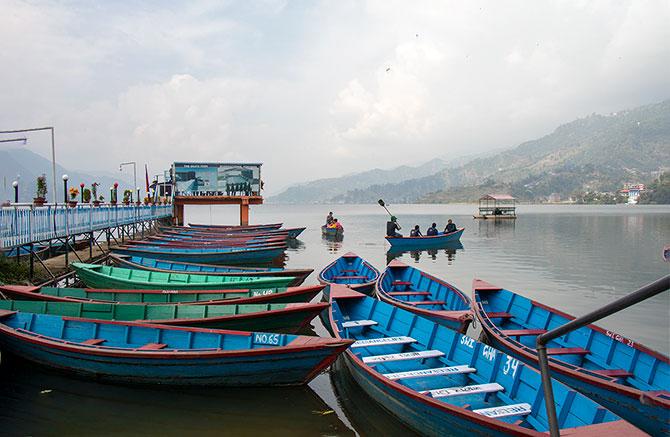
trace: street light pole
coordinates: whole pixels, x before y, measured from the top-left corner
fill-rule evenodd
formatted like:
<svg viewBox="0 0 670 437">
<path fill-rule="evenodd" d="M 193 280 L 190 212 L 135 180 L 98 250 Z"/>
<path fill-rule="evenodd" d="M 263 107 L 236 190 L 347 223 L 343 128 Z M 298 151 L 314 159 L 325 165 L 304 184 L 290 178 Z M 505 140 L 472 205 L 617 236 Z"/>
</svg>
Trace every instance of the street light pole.
<svg viewBox="0 0 670 437">
<path fill-rule="evenodd" d="M 15 197 L 14 203 L 18 203 L 19 199 L 19 192 L 18 190 L 19 184 L 17 180 L 13 181 L 12 185 L 14 188 L 14 199 Z"/>
<path fill-rule="evenodd" d="M 51 131 L 51 138 L 52 172 L 52 178 L 54 194 L 54 204 L 57 204 L 57 199 L 55 194 L 56 186 L 56 168 L 55 145 L 55 135 L 53 126 L 46 126 L 48 127 L 33 128 L 13 130 L 1 131 L 0 130 L 0 134 L 24 133 L 31 132 L 49 130 Z M 25 142 L 26 141 L 23 137 L 21 140 Z"/>
<path fill-rule="evenodd" d="M 120 164 L 119 165 L 119 171 L 122 171 L 123 166 L 130 165 L 134 166 L 133 167 L 134 185 L 134 187 L 137 187 L 136 168 L 136 163 L 135 161 L 132 161 L 128 162 L 124 162 Z"/>
<path fill-rule="evenodd" d="M 64 204 L 67 204 L 68 200 L 68 190 L 67 185 L 68 187 L 68 182 L 69 176 L 66 174 L 65 173 L 62 177 L 63 181 L 64 197 Z"/>
</svg>

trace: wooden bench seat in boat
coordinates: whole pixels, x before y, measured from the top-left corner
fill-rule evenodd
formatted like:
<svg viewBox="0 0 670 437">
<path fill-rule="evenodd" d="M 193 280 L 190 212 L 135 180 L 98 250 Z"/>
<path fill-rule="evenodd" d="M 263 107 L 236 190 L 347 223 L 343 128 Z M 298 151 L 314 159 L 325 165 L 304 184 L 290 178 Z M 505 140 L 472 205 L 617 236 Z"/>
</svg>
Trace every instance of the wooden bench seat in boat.
<svg viewBox="0 0 670 437">
<path fill-rule="evenodd" d="M 543 334 L 547 332 L 546 330 L 542 329 L 514 329 L 512 330 L 502 330 L 501 333 L 506 336 L 514 337 L 527 336 L 534 336 Z"/>
<path fill-rule="evenodd" d="M 167 347 L 167 344 L 159 343 L 148 343 L 136 349 L 141 350 L 159 350 L 164 348 Z"/>
<path fill-rule="evenodd" d="M 604 369 L 602 370 L 591 370 L 591 372 L 604 376 L 614 378 L 621 378 L 633 376 L 633 374 L 623 369 Z"/>
<path fill-rule="evenodd" d="M 372 363 L 387 362 L 409 360 L 432 358 L 442 357 L 446 354 L 439 350 L 425 350 L 419 351 L 401 353 L 380 355 L 363 357 L 363 362 L 367 364 Z"/>
<path fill-rule="evenodd" d="M 96 338 L 92 339 L 89 339 L 82 342 L 82 344 L 89 345 L 98 345 L 103 343 L 107 341 L 106 339 L 101 339 Z"/>
<path fill-rule="evenodd" d="M 353 321 L 347 321 L 342 323 L 343 328 L 363 327 L 368 326 L 378 325 L 378 322 L 373 320 L 355 320 Z"/>
<path fill-rule="evenodd" d="M 458 366 L 444 367 L 428 369 L 423 369 L 408 371 L 384 374 L 385 377 L 392 380 L 407 379 L 426 377 L 458 374 L 473 373 L 477 370 L 467 365 L 460 365 Z"/>
<path fill-rule="evenodd" d="M 492 319 L 496 318 L 505 319 L 510 319 L 514 317 L 512 314 L 505 312 L 489 312 L 485 314 Z"/>
<path fill-rule="evenodd" d="M 531 414 L 531 405 L 527 403 L 521 403 L 519 404 L 513 404 L 481 409 L 473 410 L 473 412 L 491 418 L 499 418 L 515 416 L 523 416 Z"/>
<path fill-rule="evenodd" d="M 390 296 L 429 296 L 431 292 L 423 291 L 397 291 L 395 292 L 388 292 L 387 294 Z"/>
<path fill-rule="evenodd" d="M 414 283 L 407 281 L 396 280 L 392 282 L 392 286 L 410 286 Z"/>
<path fill-rule="evenodd" d="M 564 348 L 547 348 L 547 355 L 586 355 L 591 353 L 590 351 L 582 348 L 577 347 L 569 348 Z"/>
<path fill-rule="evenodd" d="M 356 273 L 359 271 L 355 269 L 344 269 L 342 270 L 341 271 L 341 272 L 346 273 Z"/>
<path fill-rule="evenodd" d="M 447 302 L 443 301 L 427 300 L 425 301 L 409 301 L 407 302 L 408 304 L 417 306 L 424 305 L 443 305 Z"/>
<path fill-rule="evenodd" d="M 396 337 L 389 337 L 375 338 L 363 340 L 359 340 L 355 342 L 350 346 L 351 348 L 368 347 L 389 345 L 404 344 L 415 343 L 417 340 L 411 337 L 405 336 L 398 336 Z"/>
<path fill-rule="evenodd" d="M 498 383 L 483 383 L 485 384 L 480 384 L 458 387 L 441 388 L 425 391 L 421 391 L 422 394 L 429 394 L 432 398 L 438 398 L 460 396 L 481 393 L 491 393 L 503 391 L 504 387 Z"/>
<path fill-rule="evenodd" d="M 337 280 L 340 279 L 367 279 L 367 277 L 366 276 L 356 275 L 355 276 L 353 275 L 350 276 L 346 275 L 340 275 L 338 276 L 333 276 L 333 279 Z"/>
</svg>

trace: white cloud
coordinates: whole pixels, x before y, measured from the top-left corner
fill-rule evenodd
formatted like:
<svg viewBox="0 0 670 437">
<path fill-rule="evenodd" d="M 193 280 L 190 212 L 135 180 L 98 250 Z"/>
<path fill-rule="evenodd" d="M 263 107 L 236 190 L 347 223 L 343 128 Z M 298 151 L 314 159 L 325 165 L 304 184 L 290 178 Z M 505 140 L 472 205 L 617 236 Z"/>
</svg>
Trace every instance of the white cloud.
<svg viewBox="0 0 670 437">
<path fill-rule="evenodd" d="M 30 3 L 17 0 L 0 0 L 0 128 L 55 124 L 59 159 L 64 166 L 115 171 L 120 160 L 146 161 L 156 172 L 173 160 L 263 160 L 269 189 L 308 178 L 332 176 L 375 166 L 390 166 L 446 154 L 476 153 L 486 149 L 512 145 L 547 132 L 560 123 L 595 111 L 607 112 L 667 98 L 670 85 L 670 6 L 667 1 L 581 2 L 426 2 L 418 4 L 382 1 L 298 3 L 270 0 L 261 3 L 201 1 L 180 3 L 126 5 L 106 2 Z"/>
</svg>

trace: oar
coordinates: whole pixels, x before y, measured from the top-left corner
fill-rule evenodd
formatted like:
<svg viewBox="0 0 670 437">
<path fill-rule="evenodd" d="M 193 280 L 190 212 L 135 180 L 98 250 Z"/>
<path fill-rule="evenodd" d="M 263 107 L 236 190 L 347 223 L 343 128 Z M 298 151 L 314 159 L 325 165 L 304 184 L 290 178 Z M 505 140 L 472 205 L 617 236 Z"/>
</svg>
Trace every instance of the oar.
<svg viewBox="0 0 670 437">
<path fill-rule="evenodd" d="M 379 205 L 383 207 L 391 217 L 392 216 L 394 215 L 390 213 L 390 212 L 386 206 L 384 201 L 382 200 L 384 199 L 379 199 L 378 201 Z M 398 224 L 399 228 L 401 227 Z"/>
</svg>

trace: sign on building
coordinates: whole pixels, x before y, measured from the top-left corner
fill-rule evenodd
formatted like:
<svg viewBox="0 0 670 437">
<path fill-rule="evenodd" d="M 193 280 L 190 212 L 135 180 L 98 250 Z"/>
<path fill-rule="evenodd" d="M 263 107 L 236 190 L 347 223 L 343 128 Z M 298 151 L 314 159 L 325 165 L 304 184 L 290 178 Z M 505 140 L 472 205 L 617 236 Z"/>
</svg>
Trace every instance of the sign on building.
<svg viewBox="0 0 670 437">
<path fill-rule="evenodd" d="M 175 195 L 180 196 L 261 196 L 261 163 L 210 163 L 176 162 L 172 166 L 172 171 L 175 188 Z"/>
</svg>

